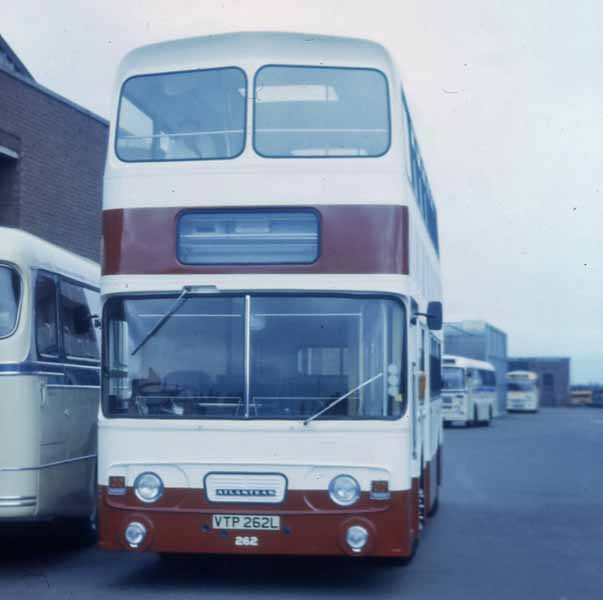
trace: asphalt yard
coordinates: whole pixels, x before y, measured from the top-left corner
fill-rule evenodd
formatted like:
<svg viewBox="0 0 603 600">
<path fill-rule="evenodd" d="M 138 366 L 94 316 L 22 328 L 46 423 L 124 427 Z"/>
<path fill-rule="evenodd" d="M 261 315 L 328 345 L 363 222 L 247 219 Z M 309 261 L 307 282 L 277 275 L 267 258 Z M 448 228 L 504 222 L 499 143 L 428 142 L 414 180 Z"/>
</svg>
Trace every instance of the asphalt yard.
<svg viewBox="0 0 603 600">
<path fill-rule="evenodd" d="M 439 512 L 429 523 L 417 555 L 407 567 L 347 560 L 252 557 L 194 557 L 167 564 L 154 555 L 112 554 L 87 545 L 57 526 L 0 528 L 0 599 L 137 598 L 185 599 L 190 598 L 403 598 L 441 600 L 463 599 L 598 600 L 603 598 L 603 409 L 569 408 L 542 410 L 539 414 L 511 415 L 495 420 L 490 428 L 450 429 L 445 430 L 444 481 Z"/>
</svg>

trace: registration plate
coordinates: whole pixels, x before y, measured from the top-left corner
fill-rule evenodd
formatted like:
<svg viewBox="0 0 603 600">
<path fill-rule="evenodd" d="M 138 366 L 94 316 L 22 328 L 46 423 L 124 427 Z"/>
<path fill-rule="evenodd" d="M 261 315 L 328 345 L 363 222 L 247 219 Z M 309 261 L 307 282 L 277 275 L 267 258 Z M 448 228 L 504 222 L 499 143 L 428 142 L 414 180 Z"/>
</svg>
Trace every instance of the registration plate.
<svg viewBox="0 0 603 600">
<path fill-rule="evenodd" d="M 247 530 L 276 531 L 280 531 L 280 516 L 274 515 L 246 515 L 224 514 L 217 514 L 212 516 L 212 526 L 214 529 Z"/>
</svg>

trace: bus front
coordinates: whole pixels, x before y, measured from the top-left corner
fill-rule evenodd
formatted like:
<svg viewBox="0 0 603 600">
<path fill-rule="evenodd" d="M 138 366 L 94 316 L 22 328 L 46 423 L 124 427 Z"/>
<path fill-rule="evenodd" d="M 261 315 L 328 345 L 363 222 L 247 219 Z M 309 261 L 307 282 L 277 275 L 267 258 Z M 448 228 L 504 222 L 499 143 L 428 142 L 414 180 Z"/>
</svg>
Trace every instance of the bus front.
<svg viewBox="0 0 603 600">
<path fill-rule="evenodd" d="M 172 553 L 247 553 L 405 557 L 411 555 L 419 529 L 419 460 L 424 459 L 411 434 L 409 340 L 408 215 L 400 189 L 400 154 L 392 139 L 389 99 L 387 75 L 370 65 L 380 53 L 371 45 L 366 60 L 343 61 L 360 43 L 318 39 L 310 46 L 301 35 L 243 34 L 184 41 L 135 52 L 118 77 L 117 117 L 105 176 L 103 295 L 103 388 L 99 435 L 99 494 L 100 544 L 104 549 Z M 275 66 L 266 53 L 274 47 L 275 37 L 295 66 Z M 323 65 L 330 52 L 341 53 L 332 69 Z M 199 65 L 200 56 L 215 62 Z"/>
<path fill-rule="evenodd" d="M 539 393 L 536 374 L 529 372 L 509 372 L 507 375 L 507 412 L 537 412 L 539 408 Z"/>
<path fill-rule="evenodd" d="M 472 418 L 471 409 L 469 403 L 469 392 L 467 384 L 466 369 L 462 366 L 458 366 L 454 364 L 446 364 L 454 361 L 444 357 L 444 365 L 442 371 L 442 412 L 444 423 L 449 424 L 460 422 L 466 424 L 470 422 Z"/>
</svg>

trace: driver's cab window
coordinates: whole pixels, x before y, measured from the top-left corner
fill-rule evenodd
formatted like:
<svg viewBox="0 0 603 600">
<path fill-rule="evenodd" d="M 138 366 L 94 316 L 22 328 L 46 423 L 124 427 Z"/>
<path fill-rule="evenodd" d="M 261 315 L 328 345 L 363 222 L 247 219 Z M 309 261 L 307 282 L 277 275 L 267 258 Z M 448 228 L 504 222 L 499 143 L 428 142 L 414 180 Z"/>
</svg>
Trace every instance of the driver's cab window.
<svg viewBox="0 0 603 600">
<path fill-rule="evenodd" d="M 481 385 L 481 380 L 479 372 L 477 369 L 468 369 L 467 371 L 468 387 L 471 389 L 478 389 Z"/>
</svg>

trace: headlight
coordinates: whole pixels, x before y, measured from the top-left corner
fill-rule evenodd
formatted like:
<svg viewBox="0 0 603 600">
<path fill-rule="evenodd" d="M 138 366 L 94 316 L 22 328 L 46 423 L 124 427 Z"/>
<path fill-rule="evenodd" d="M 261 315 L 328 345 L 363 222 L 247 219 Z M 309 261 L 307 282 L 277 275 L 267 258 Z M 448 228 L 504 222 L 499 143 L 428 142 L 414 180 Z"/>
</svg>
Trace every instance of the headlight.
<svg viewBox="0 0 603 600">
<path fill-rule="evenodd" d="M 147 533 L 146 527 L 142 523 L 134 521 L 130 523 L 127 527 L 125 531 L 125 537 L 127 542 L 130 547 L 134 548 L 138 548 L 145 538 Z"/>
<path fill-rule="evenodd" d="M 356 479 L 348 475 L 338 475 L 329 483 L 329 496 L 333 502 L 341 506 L 349 506 L 355 503 L 360 498 L 360 486 L 356 480 Z"/>
<path fill-rule="evenodd" d="M 141 502 L 148 503 L 152 503 L 158 501 L 163 494 L 163 483 L 160 477 L 154 473 L 150 472 L 146 472 L 137 476 L 134 483 L 134 491 L 136 496 Z"/>
<path fill-rule="evenodd" d="M 369 535 L 367 530 L 364 526 L 357 525 L 349 527 L 346 533 L 346 542 L 350 548 L 354 552 L 361 552 L 366 545 L 367 544 Z"/>
</svg>

